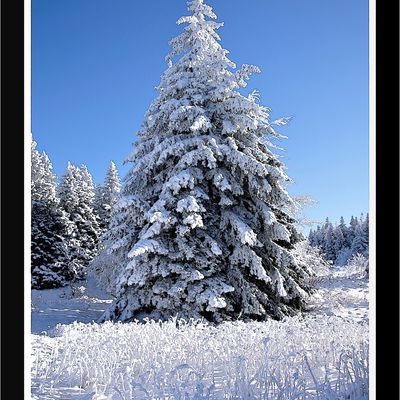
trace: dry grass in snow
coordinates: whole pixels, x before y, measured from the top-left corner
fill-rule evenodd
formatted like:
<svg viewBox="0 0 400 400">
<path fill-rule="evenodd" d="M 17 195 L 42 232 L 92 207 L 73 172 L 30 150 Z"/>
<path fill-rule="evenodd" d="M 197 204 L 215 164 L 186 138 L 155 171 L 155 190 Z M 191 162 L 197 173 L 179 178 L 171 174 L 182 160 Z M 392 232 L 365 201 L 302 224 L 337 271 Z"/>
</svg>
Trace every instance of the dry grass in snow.
<svg viewBox="0 0 400 400">
<path fill-rule="evenodd" d="M 366 399 L 368 391 L 368 331 L 364 324 L 351 323 L 339 317 L 310 316 L 306 318 L 290 318 L 283 322 L 272 321 L 263 323 L 227 323 L 214 327 L 199 322 L 189 323 L 174 321 L 164 323 L 150 322 L 143 324 L 131 323 L 75 324 L 58 326 L 55 337 L 33 335 L 33 360 L 32 373 L 34 392 L 38 399 L 60 398 L 65 399 L 200 399 Z"/>
</svg>

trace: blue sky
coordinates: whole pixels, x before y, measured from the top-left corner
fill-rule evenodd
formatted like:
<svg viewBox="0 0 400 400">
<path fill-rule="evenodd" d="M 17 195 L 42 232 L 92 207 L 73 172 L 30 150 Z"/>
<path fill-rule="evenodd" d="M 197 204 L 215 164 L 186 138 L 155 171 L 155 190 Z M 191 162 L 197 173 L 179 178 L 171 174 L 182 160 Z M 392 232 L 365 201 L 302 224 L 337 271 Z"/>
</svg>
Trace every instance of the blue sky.
<svg viewBox="0 0 400 400">
<path fill-rule="evenodd" d="M 223 47 L 230 51 L 230 58 L 239 66 L 244 63 L 259 65 L 262 71 L 249 82 L 248 90 L 257 89 L 261 95 L 261 103 L 271 108 L 271 119 L 287 116 L 294 117 L 289 125 L 279 130 L 289 138 L 280 142 L 285 149 L 284 155 L 289 174 L 296 182 L 288 188 L 291 194 L 308 194 L 319 202 L 306 212 L 310 218 L 322 220 L 327 216 L 336 222 L 342 214 L 346 219 L 368 210 L 369 175 L 368 74 L 368 0 L 208 0 L 224 26 L 219 30 Z M 96 182 L 102 182 L 110 160 L 114 160 L 123 177 L 130 165 L 122 166 L 148 107 L 157 94 L 154 88 L 166 66 L 164 59 L 169 50 L 168 41 L 182 30 L 174 22 L 186 12 L 185 0 L 154 0 L 150 1 L 118 0 L 32 0 L 32 131 L 39 148 L 47 152 L 57 175 L 62 175 L 68 161 L 87 164 Z"/>
</svg>

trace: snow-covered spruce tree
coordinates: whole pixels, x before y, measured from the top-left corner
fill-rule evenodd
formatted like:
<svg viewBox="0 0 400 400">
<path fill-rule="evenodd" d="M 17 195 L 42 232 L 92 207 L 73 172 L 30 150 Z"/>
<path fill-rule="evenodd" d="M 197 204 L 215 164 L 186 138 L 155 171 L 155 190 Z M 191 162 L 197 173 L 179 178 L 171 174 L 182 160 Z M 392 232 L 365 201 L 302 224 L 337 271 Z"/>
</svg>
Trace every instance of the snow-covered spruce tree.
<svg viewBox="0 0 400 400">
<path fill-rule="evenodd" d="M 347 226 L 343 217 L 342 215 L 340 218 L 340 221 L 338 227 L 340 229 L 342 233 L 344 238 L 344 242 L 342 247 L 346 247 L 350 248 L 351 246 L 351 242 L 349 245 L 348 241 L 348 237 L 349 235 L 348 231 L 349 229 Z"/>
<path fill-rule="evenodd" d="M 95 192 L 94 201 L 93 205 L 94 211 L 98 217 L 100 227 L 102 225 L 101 220 L 100 214 L 103 212 L 103 189 L 104 189 L 102 184 L 95 184 L 94 191 Z"/>
<path fill-rule="evenodd" d="M 336 258 L 340 251 L 340 250 L 346 247 L 346 240 L 343 233 L 342 229 L 340 225 L 339 225 L 334 228 L 333 233 L 334 243 L 334 247 L 335 256 Z"/>
<path fill-rule="evenodd" d="M 365 230 L 363 228 L 363 224 L 361 224 L 356 227 L 355 234 L 355 236 L 353 240 L 351 250 L 353 255 L 358 254 L 367 255 L 368 253 L 368 243 Z"/>
<path fill-rule="evenodd" d="M 325 258 L 330 261 L 334 262 L 336 257 L 335 246 L 334 229 L 332 223 L 328 220 L 330 219 L 326 218 L 326 222 L 323 226 L 323 230 L 324 234 L 323 239 L 322 249 L 325 255 Z"/>
<path fill-rule="evenodd" d="M 72 260 L 71 267 L 74 273 L 75 279 L 82 279 L 85 275 L 87 266 L 97 253 L 97 246 L 100 230 L 97 217 L 93 209 L 94 197 L 94 187 L 92 177 L 84 164 L 79 168 L 68 162 L 67 170 L 62 179 L 58 188 L 58 192 L 60 200 L 60 205 L 67 215 L 73 227 L 73 234 L 68 243 Z"/>
<path fill-rule="evenodd" d="M 65 213 L 60 208 L 56 197 L 55 182 L 56 178 L 52 171 L 52 165 L 46 153 L 40 154 L 36 147 L 36 143 L 32 138 L 31 147 L 31 203 L 32 207 L 31 212 L 31 284 L 33 289 L 46 289 L 64 286 L 72 277 L 69 268 L 69 251 L 67 246 L 67 242 L 71 233 L 71 227 Z"/>
<path fill-rule="evenodd" d="M 36 148 L 37 144 L 31 136 L 31 193 L 32 201 L 53 200 L 55 199 L 55 183 L 56 177 L 52 171 L 52 165 L 45 151 L 41 154 Z"/>
<path fill-rule="evenodd" d="M 98 185 L 95 189 L 95 210 L 99 217 L 99 222 L 103 234 L 107 230 L 109 225 L 113 208 L 116 203 L 117 202 L 120 190 L 120 180 L 118 172 L 114 162 L 111 162 L 105 178 L 104 185 Z M 105 244 L 101 234 L 100 236 L 98 245 L 99 253 L 90 264 L 88 274 L 92 274 L 95 278 L 99 287 L 100 287 L 108 292 L 112 292 L 112 284 L 115 280 L 114 255 L 104 251 Z"/>
<path fill-rule="evenodd" d="M 308 275 L 307 267 L 296 261 L 290 250 L 300 238 L 292 223 L 296 221 L 285 212 L 293 202 L 282 185 L 289 180 L 284 171 L 284 165 L 271 150 L 271 138 L 281 137 L 272 129 L 267 108 L 260 105 L 254 92 L 245 98 L 239 91 L 252 72 L 259 72 L 257 67 L 246 65 L 234 73 L 235 64 L 227 58 L 227 51 L 220 46 L 216 30 L 223 25 L 211 20 L 216 18 L 211 8 L 200 0 L 188 1 L 189 16 L 180 18 L 177 24 L 188 23 L 182 33 L 170 41 L 172 52 L 166 57 L 169 64 L 158 88 L 159 95 L 149 108 L 130 157 L 133 167 L 127 174 L 106 238 L 108 249 L 113 253 L 118 275 L 114 291 L 117 300 L 103 318 L 126 320 L 147 318 L 164 319 L 173 316 L 201 318 L 216 322 L 234 319 L 278 319 L 302 309 L 309 288 L 305 282 Z M 285 123 L 282 118 L 277 124 Z"/>
<path fill-rule="evenodd" d="M 322 227 L 318 226 L 315 231 L 311 230 L 308 239 L 311 246 L 318 246 L 324 251 L 324 256 L 327 260 L 334 261 L 336 266 L 344 266 L 350 259 L 353 254 L 361 254 L 368 257 L 369 229 L 369 216 L 367 212 L 366 218 L 362 213 L 359 219 L 352 215 L 349 226 L 346 225 L 343 217 L 340 218 L 340 223 L 334 229 L 328 217 Z"/>
<path fill-rule="evenodd" d="M 318 225 L 315 231 L 311 230 L 309 238 L 311 246 L 322 246 L 322 238 L 321 227 Z"/>
<path fill-rule="evenodd" d="M 104 231 L 108 227 L 110 220 L 111 215 L 111 211 L 117 200 L 120 192 L 120 180 L 118 172 L 115 163 L 111 161 L 106 174 L 104 185 L 100 185 L 96 187 L 95 194 L 95 209 L 98 214 L 100 227 Z"/>
<path fill-rule="evenodd" d="M 355 237 L 356 229 L 358 225 L 358 221 L 357 217 L 351 216 L 351 218 L 348 229 L 347 230 L 347 237 L 346 237 L 348 245 L 351 249 L 352 246 L 352 243 Z"/>
<path fill-rule="evenodd" d="M 364 239 L 366 246 L 366 250 L 364 253 L 364 255 L 368 256 L 369 254 L 369 213 L 367 213 L 366 218 L 363 222 L 362 228 L 363 230 L 364 235 Z"/>
</svg>

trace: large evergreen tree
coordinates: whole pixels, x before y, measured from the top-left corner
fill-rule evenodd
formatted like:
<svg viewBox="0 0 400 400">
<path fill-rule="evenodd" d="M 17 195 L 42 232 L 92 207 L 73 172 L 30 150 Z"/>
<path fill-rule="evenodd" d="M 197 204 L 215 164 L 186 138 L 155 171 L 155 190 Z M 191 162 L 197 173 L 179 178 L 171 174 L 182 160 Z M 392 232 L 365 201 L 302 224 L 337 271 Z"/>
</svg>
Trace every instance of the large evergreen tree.
<svg viewBox="0 0 400 400">
<path fill-rule="evenodd" d="M 71 226 L 65 214 L 59 207 L 58 201 L 56 197 L 55 182 L 56 178 L 52 171 L 52 165 L 46 153 L 40 153 L 36 148 L 36 143 L 32 138 L 31 147 L 31 202 L 32 206 L 31 211 L 31 280 L 32 288 L 37 289 L 42 289 L 53 288 L 63 286 L 71 279 L 71 272 L 69 268 L 70 258 L 67 244 L 71 231 Z"/>
<path fill-rule="evenodd" d="M 211 8 L 200 0 L 188 1 L 190 15 L 179 19 L 178 24 L 187 23 L 182 33 L 170 41 L 172 51 L 167 57 L 169 66 L 163 75 L 158 89 L 159 95 L 149 108 L 129 160 L 134 165 L 127 175 L 106 238 L 108 248 L 114 258 L 113 267 L 118 271 L 114 292 L 118 300 L 104 317 L 123 320 L 147 317 L 164 319 L 177 314 L 182 317 L 204 317 L 209 320 L 282 318 L 302 308 L 308 287 L 305 283 L 306 267 L 297 262 L 291 251 L 299 236 L 293 225 L 295 221 L 287 212 L 292 202 L 283 185 L 289 181 L 283 163 L 271 150 L 271 139 L 281 137 L 271 126 L 267 107 L 259 105 L 256 93 L 244 96 L 239 92 L 252 72 L 259 72 L 257 67 L 246 65 L 235 72 L 235 64 L 227 58 L 228 52 L 220 46 L 217 30 L 223 24 L 212 21 L 216 17 Z M 277 124 L 286 123 L 282 118 Z"/>
</svg>

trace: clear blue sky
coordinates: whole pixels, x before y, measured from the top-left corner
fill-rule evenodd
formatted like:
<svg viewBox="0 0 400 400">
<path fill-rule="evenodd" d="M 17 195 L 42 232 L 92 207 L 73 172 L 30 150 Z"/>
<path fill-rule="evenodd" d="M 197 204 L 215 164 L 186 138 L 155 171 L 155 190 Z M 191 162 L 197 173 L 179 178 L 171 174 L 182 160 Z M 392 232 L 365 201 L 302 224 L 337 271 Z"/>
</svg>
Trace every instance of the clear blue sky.
<svg viewBox="0 0 400 400">
<path fill-rule="evenodd" d="M 257 64 L 263 71 L 249 82 L 248 90 L 257 89 L 261 94 L 261 103 L 272 109 L 271 117 L 294 116 L 292 123 L 279 131 L 289 137 L 280 143 L 285 149 L 285 160 L 289 174 L 296 182 L 288 188 L 291 194 L 309 194 L 319 203 L 306 213 L 310 217 L 321 221 L 327 216 L 336 222 L 342 214 L 346 219 L 368 210 L 369 175 L 368 138 L 368 0 L 209 0 L 224 27 L 219 30 L 223 47 L 230 51 L 230 57 L 239 67 L 242 63 Z M 121 166 L 123 159 L 128 155 L 147 108 L 157 94 L 154 88 L 166 66 L 164 59 L 169 50 L 168 41 L 182 30 L 174 22 L 186 12 L 185 0 L 156 0 L 148 1 L 126 0 L 32 0 L 32 131 L 39 148 L 47 151 L 57 175 L 62 175 L 69 160 L 76 164 L 86 163 L 96 182 L 102 182 L 110 160 L 114 160 L 123 176 L 130 165 Z"/>
</svg>

